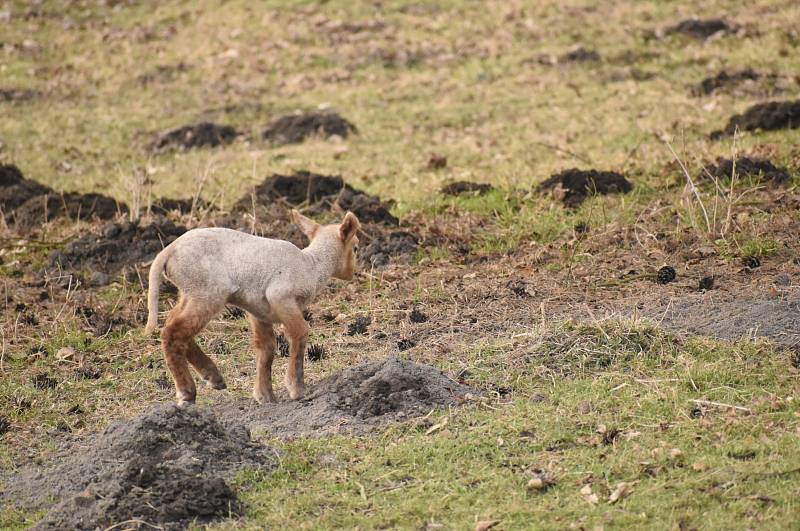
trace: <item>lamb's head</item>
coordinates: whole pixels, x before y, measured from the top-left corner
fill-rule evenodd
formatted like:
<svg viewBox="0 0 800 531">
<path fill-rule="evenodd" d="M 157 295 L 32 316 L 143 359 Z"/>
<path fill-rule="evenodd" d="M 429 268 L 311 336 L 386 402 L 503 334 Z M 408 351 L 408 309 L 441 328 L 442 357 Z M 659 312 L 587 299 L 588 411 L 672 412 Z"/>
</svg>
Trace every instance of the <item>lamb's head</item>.
<svg viewBox="0 0 800 531">
<path fill-rule="evenodd" d="M 357 234 L 361 224 L 352 212 L 347 212 L 341 224 L 321 225 L 292 209 L 292 220 L 310 240 L 312 246 L 332 254 L 336 261 L 336 266 L 333 276 L 338 279 L 349 280 L 353 277 L 356 267 L 356 254 L 359 242 Z"/>
</svg>

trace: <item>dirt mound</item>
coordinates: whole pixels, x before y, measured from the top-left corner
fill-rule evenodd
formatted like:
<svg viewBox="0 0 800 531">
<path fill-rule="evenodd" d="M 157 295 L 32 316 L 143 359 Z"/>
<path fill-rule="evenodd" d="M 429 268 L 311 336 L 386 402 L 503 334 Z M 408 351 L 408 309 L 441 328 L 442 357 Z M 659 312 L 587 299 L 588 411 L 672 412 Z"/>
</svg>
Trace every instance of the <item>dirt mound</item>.
<svg viewBox="0 0 800 531">
<path fill-rule="evenodd" d="M 736 27 L 721 19 L 698 19 L 695 18 L 682 21 L 666 29 L 666 34 L 679 34 L 688 36 L 694 38 L 704 40 L 718 33 L 732 33 L 736 31 Z"/>
<path fill-rule="evenodd" d="M 269 124 L 262 134 L 263 138 L 279 145 L 294 143 L 299 143 L 312 136 L 330 137 L 335 135 L 345 138 L 351 133 L 358 132 L 353 124 L 336 113 L 328 112 L 313 113 L 294 114 L 281 117 Z"/>
<path fill-rule="evenodd" d="M 127 212 L 127 207 L 110 197 L 95 193 L 83 194 L 70 192 L 61 194 L 47 186 L 24 177 L 20 170 L 15 165 L 0 165 L 0 210 L 9 224 L 24 228 L 34 226 L 59 217 L 84 220 L 94 218 L 107 220 L 114 218 L 117 214 Z"/>
<path fill-rule="evenodd" d="M 597 62 L 601 60 L 599 53 L 593 50 L 588 49 L 581 46 L 579 46 L 565 53 L 558 58 L 558 63 L 581 62 Z"/>
<path fill-rule="evenodd" d="M 444 195 L 456 196 L 463 194 L 468 194 L 483 195 L 493 190 L 493 188 L 490 184 L 465 181 L 456 181 L 441 188 L 440 193 Z"/>
<path fill-rule="evenodd" d="M 734 170 L 739 177 L 751 177 L 763 182 L 784 183 L 791 179 L 787 169 L 777 167 L 768 160 L 753 158 L 743 156 L 736 159 L 734 163 L 733 159 L 719 158 L 716 165 L 711 165 L 705 166 L 703 171 L 700 176 L 701 179 L 709 179 L 709 176 L 719 179 L 729 179 L 732 177 Z"/>
<path fill-rule="evenodd" d="M 432 409 L 442 408 L 459 403 L 466 393 L 475 391 L 451 380 L 435 368 L 390 356 L 383 360 L 364 363 L 345 369 L 328 377 L 311 387 L 307 396 L 298 401 L 286 401 L 272 404 L 267 408 L 250 402 L 226 403 L 214 407 L 220 418 L 235 418 L 247 424 L 251 430 L 263 429 L 276 436 L 286 437 L 343 432 L 362 433 L 374 427 L 388 422 L 426 414 Z"/>
<path fill-rule="evenodd" d="M 735 340 L 745 337 L 764 337 L 782 346 L 791 347 L 800 346 L 800 301 L 795 297 L 776 297 L 766 296 L 721 298 L 719 295 L 695 294 L 672 300 L 664 306 L 647 310 L 644 314 L 659 322 L 663 327 L 692 334 L 710 336 L 718 339 Z"/>
<path fill-rule="evenodd" d="M 35 181 L 26 179 L 16 165 L 10 165 L 2 164 L 0 167 L 0 207 L 7 218 L 17 208 L 33 197 L 43 195 L 52 191 L 50 188 Z"/>
<path fill-rule="evenodd" d="M 539 191 L 550 190 L 563 201 L 564 205 L 570 208 L 578 207 L 588 196 L 596 194 L 601 195 L 626 193 L 632 190 L 633 186 L 624 176 L 616 172 L 608 171 L 568 169 L 550 177 L 538 186 Z"/>
<path fill-rule="evenodd" d="M 743 70 L 730 73 L 724 70 L 714 76 L 706 78 L 696 87 L 692 91 L 695 96 L 711 95 L 716 92 L 730 92 L 737 87 L 745 83 L 758 81 L 763 76 L 750 68 Z"/>
<path fill-rule="evenodd" d="M 726 135 L 733 135 L 737 129 L 746 131 L 792 129 L 800 128 L 800 100 L 793 101 L 776 101 L 757 104 L 750 107 L 742 114 L 738 114 L 731 117 L 724 130 L 715 132 L 711 134 L 712 139 L 718 139 Z"/>
<path fill-rule="evenodd" d="M 409 257 L 415 253 L 419 245 L 419 240 L 417 236 L 409 232 L 399 231 L 393 231 L 393 232 L 380 234 L 375 237 L 359 251 L 358 256 L 359 260 L 364 264 L 377 267 L 384 266 L 390 263 L 392 257 L 404 256 Z"/>
<path fill-rule="evenodd" d="M 234 140 L 239 133 L 231 126 L 223 126 L 208 122 L 203 122 L 197 124 L 185 126 L 168 132 L 160 136 L 153 146 L 157 150 L 163 150 L 175 147 L 181 149 L 189 149 L 205 147 L 216 147 L 220 145 L 228 144 Z"/>
<path fill-rule="evenodd" d="M 300 207 L 304 214 L 312 216 L 323 222 L 338 222 L 345 211 L 351 211 L 359 217 L 363 237 L 359 254 L 360 261 L 367 266 L 382 266 L 388 264 L 391 258 L 407 256 L 417 250 L 420 240 L 415 234 L 405 231 L 395 230 L 400 221 L 389 212 L 391 204 L 346 184 L 340 176 L 324 176 L 300 170 L 292 175 L 272 175 L 236 202 L 233 208 L 234 217 L 219 221 L 222 225 L 289 241 L 300 247 L 307 245 L 307 238 L 288 220 L 288 208 Z"/>
<path fill-rule="evenodd" d="M 191 406 L 183 408 L 168 404 L 158 406 L 132 419 L 114 423 L 101 433 L 68 445 L 47 465 L 22 469 L 7 481 L 0 499 L 32 508 L 50 507 L 52 499 L 58 501 L 34 529 L 86 529 L 103 528 L 125 521 L 138 519 L 167 528 L 185 528 L 192 520 L 205 521 L 239 513 L 240 508 L 235 494 L 224 480 L 241 468 L 271 466 L 272 462 L 265 447 L 252 443 L 247 428 L 224 426 L 208 411 Z"/>
<path fill-rule="evenodd" d="M 251 211 L 254 201 L 258 204 L 267 204 L 281 202 L 294 206 L 309 204 L 308 212 L 312 214 L 321 214 L 336 209 L 342 212 L 350 209 L 362 223 L 375 223 L 394 226 L 398 224 L 398 220 L 389 211 L 390 203 L 384 203 L 378 198 L 356 189 L 345 183 L 341 177 L 320 175 L 305 171 L 299 171 L 292 175 L 273 175 L 267 178 L 253 190 L 253 194 L 244 195 L 233 207 L 234 211 Z"/>
<path fill-rule="evenodd" d="M 109 275 L 117 273 L 126 266 L 134 267 L 138 264 L 152 259 L 160 250 L 186 231 L 185 227 L 175 224 L 169 220 L 160 220 L 144 225 L 132 222 L 106 224 L 98 234 L 92 233 L 86 234 L 66 245 L 64 249 L 51 254 L 49 260 L 50 269 L 73 271 L 89 270 Z"/>
</svg>

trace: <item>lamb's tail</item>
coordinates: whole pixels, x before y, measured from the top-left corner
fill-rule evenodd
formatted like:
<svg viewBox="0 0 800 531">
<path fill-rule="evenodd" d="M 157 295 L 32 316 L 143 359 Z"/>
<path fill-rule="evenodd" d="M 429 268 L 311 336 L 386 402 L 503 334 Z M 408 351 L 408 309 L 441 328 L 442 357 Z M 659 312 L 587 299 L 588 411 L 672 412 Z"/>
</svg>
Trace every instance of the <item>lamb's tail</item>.
<svg viewBox="0 0 800 531">
<path fill-rule="evenodd" d="M 158 324 L 158 308 L 160 287 L 167 260 L 171 254 L 171 250 L 169 246 L 160 252 L 152 262 L 149 273 L 148 286 L 148 317 L 144 331 L 145 335 L 150 335 Z"/>
</svg>

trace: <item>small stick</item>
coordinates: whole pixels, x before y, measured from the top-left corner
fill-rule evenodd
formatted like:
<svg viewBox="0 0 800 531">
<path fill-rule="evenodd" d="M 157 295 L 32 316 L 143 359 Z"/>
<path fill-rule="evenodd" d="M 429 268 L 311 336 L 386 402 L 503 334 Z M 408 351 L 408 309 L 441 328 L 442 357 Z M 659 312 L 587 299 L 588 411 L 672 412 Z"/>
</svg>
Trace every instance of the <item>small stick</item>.
<svg viewBox="0 0 800 531">
<path fill-rule="evenodd" d="M 751 409 L 745 407 L 728 404 L 713 401 L 692 399 L 688 401 L 699 405 L 714 406 L 724 408 L 732 408 L 736 410 L 744 411 L 749 413 L 753 413 Z"/>
</svg>

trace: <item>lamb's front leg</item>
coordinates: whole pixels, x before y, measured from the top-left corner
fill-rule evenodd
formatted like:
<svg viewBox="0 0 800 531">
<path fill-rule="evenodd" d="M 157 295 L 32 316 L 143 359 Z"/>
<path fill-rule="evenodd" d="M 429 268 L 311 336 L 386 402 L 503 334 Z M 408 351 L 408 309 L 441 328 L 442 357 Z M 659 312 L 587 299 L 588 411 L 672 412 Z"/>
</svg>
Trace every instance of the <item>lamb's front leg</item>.
<svg viewBox="0 0 800 531">
<path fill-rule="evenodd" d="M 259 403 L 270 402 L 276 402 L 272 384 L 272 367 L 276 342 L 273 326 L 271 323 L 261 321 L 251 314 L 248 314 L 251 325 L 252 333 L 252 342 L 256 357 L 256 380 L 254 385 L 253 394 L 254 399 Z"/>
<path fill-rule="evenodd" d="M 298 399 L 302 397 L 305 391 L 303 370 L 305 349 L 309 331 L 309 327 L 302 315 L 302 311 L 296 306 L 285 308 L 280 313 L 285 333 L 289 339 L 290 357 L 285 378 L 285 383 L 291 399 Z"/>
</svg>

